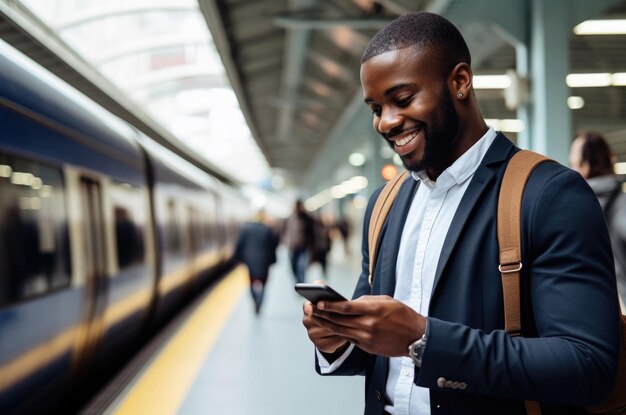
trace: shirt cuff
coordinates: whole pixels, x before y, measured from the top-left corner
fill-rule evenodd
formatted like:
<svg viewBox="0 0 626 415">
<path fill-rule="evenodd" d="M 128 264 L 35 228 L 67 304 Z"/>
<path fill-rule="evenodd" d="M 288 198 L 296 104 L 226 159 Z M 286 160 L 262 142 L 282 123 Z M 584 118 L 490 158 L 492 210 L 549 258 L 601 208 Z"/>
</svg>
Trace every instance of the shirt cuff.
<svg viewBox="0 0 626 415">
<path fill-rule="evenodd" d="M 317 356 L 321 374 L 328 374 L 333 372 L 343 364 L 343 363 L 348 357 L 354 348 L 355 346 L 351 343 L 344 353 L 337 359 L 331 364 L 326 359 L 320 351 L 316 347 L 316 352 Z"/>
</svg>

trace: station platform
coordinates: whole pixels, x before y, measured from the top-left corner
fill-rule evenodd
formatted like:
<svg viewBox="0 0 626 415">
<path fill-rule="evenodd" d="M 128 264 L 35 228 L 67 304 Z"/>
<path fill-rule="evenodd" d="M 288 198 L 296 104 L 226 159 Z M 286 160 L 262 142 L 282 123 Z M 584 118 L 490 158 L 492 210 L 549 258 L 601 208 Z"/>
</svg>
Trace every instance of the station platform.
<svg viewBox="0 0 626 415">
<path fill-rule="evenodd" d="M 303 299 L 295 293 L 286 250 L 279 246 L 277 263 L 271 268 L 263 305 L 259 316 L 255 315 L 252 299 L 250 295 L 246 268 L 242 266 L 235 268 L 215 287 L 199 299 L 168 337 L 119 392 L 103 413 L 121 415 L 142 413 L 159 414 L 279 415 L 358 414 L 363 412 L 364 377 L 324 377 L 317 375 L 314 369 L 314 349 L 301 322 Z M 335 241 L 329 256 L 328 276 L 326 280 L 347 297 L 351 296 L 359 271 L 360 252 L 354 248 L 351 256 L 346 256 L 339 241 Z M 307 272 L 307 282 L 322 277 L 321 268 L 314 263 Z"/>
</svg>

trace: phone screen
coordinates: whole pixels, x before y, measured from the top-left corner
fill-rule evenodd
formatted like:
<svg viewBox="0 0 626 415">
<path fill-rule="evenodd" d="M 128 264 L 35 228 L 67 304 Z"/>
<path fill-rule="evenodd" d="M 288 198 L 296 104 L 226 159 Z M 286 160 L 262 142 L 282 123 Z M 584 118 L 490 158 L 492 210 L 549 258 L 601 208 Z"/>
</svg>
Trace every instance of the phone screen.
<svg viewBox="0 0 626 415">
<path fill-rule="evenodd" d="M 299 283 L 295 285 L 295 290 L 302 296 L 310 301 L 315 304 L 319 301 L 323 300 L 330 301 L 347 301 L 347 299 L 329 286 L 324 284 L 303 283 Z"/>
</svg>

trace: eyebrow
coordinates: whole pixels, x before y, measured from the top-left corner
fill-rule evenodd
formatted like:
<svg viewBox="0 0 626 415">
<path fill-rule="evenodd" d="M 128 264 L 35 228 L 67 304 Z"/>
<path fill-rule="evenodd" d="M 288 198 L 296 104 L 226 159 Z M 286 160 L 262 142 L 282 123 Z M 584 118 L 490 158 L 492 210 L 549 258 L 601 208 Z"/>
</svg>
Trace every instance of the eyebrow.
<svg viewBox="0 0 626 415">
<path fill-rule="evenodd" d="M 386 98 L 387 97 L 393 94 L 399 90 L 409 87 L 414 87 L 417 85 L 414 83 L 402 83 L 393 86 L 385 91 L 383 94 Z M 367 105 L 368 104 L 374 101 L 370 98 L 365 98 L 364 101 Z"/>
</svg>

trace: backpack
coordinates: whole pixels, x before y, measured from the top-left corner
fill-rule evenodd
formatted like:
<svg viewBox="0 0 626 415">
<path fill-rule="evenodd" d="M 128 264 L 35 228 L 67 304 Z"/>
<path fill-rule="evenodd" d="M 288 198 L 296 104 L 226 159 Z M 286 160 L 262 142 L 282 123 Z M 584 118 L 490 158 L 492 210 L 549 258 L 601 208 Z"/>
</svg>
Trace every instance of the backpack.
<svg viewBox="0 0 626 415">
<path fill-rule="evenodd" d="M 506 169 L 499 195 L 497 218 L 498 239 L 500 252 L 500 263 L 498 267 L 502 277 L 505 324 L 505 330 L 513 336 L 521 336 L 520 295 L 520 280 L 522 267 L 520 226 L 521 220 L 521 203 L 523 191 L 527 181 L 535 167 L 544 162 L 551 160 L 539 154 L 522 149 L 512 157 Z M 374 206 L 370 220 L 368 235 L 369 261 L 369 282 L 371 287 L 379 240 L 382 228 L 402 184 L 409 174 L 405 171 L 387 183 L 381 192 Z M 622 315 L 620 321 L 620 349 L 617 375 L 615 385 L 609 396 L 601 405 L 583 408 L 590 414 L 602 414 L 606 415 L 624 413 L 626 409 L 626 316 Z M 541 409 L 537 401 L 525 401 L 527 415 L 541 415 Z"/>
</svg>

